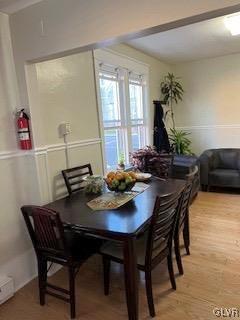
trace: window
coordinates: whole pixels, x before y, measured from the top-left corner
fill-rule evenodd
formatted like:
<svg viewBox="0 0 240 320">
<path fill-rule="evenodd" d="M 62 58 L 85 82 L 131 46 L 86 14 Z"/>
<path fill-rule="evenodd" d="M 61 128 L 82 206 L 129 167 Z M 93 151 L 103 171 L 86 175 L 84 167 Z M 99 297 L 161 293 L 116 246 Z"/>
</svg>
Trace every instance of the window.
<svg viewBox="0 0 240 320">
<path fill-rule="evenodd" d="M 141 80 L 136 80 L 129 78 L 129 89 L 130 109 L 130 113 L 131 141 L 131 148 L 132 150 L 136 150 L 140 148 L 145 145 L 146 145 L 146 125 L 144 117 L 143 91 L 144 89 L 143 85 Z"/>
<path fill-rule="evenodd" d="M 119 91 L 119 83 L 117 74 L 113 75 L 114 74 L 105 73 L 101 72 L 99 75 L 100 87 L 101 100 L 102 108 L 102 120 L 104 133 L 104 137 L 105 158 L 107 161 L 107 167 L 113 167 L 116 163 L 117 159 L 119 158 L 120 154 L 124 148 L 123 136 L 124 134 L 122 117 L 121 116 L 120 102 Z"/>
<path fill-rule="evenodd" d="M 135 72 L 130 71 L 126 68 L 102 63 L 96 68 L 98 84 L 101 122 L 105 165 L 105 169 L 108 170 L 116 168 L 120 157 L 123 156 L 126 164 L 129 164 L 129 152 L 140 148 L 147 144 L 147 127 L 146 96 L 147 92 L 146 79 L 145 75 Z"/>
</svg>

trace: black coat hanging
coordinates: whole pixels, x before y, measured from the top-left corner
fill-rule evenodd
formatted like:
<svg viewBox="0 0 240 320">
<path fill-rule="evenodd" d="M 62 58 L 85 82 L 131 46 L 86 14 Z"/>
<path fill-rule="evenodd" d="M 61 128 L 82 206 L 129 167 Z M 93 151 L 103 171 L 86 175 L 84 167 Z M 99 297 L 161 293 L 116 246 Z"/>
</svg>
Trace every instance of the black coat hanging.
<svg viewBox="0 0 240 320">
<path fill-rule="evenodd" d="M 153 136 L 154 145 L 156 148 L 158 152 L 165 152 L 169 153 L 171 149 L 167 132 L 163 119 L 164 114 L 162 106 L 160 101 L 153 101 L 154 107 L 155 105 L 154 120 L 154 138 Z"/>
</svg>

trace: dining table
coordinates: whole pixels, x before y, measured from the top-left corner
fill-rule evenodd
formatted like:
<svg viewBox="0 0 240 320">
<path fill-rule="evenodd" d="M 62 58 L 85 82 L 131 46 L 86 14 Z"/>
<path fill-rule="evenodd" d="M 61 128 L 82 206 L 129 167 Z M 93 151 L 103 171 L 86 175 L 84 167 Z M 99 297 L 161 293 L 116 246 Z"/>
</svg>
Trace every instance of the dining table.
<svg viewBox="0 0 240 320">
<path fill-rule="evenodd" d="M 58 211 L 63 222 L 74 230 L 79 231 L 81 230 L 93 235 L 102 237 L 106 239 L 122 242 L 123 247 L 124 265 L 124 271 L 126 294 L 126 298 L 129 320 L 138 320 L 138 275 L 135 245 L 136 239 L 141 232 L 146 229 L 149 224 L 153 211 L 155 200 L 157 196 L 161 196 L 173 193 L 181 193 L 185 185 L 185 180 L 175 179 L 170 179 L 164 180 L 152 177 L 148 183 L 149 187 L 145 191 L 138 194 L 130 201 L 117 209 L 112 209 L 97 211 L 93 210 L 86 204 L 91 200 L 97 197 L 96 195 L 87 195 L 83 190 L 69 196 L 65 197 L 47 204 L 46 203 L 45 207 Z"/>
</svg>

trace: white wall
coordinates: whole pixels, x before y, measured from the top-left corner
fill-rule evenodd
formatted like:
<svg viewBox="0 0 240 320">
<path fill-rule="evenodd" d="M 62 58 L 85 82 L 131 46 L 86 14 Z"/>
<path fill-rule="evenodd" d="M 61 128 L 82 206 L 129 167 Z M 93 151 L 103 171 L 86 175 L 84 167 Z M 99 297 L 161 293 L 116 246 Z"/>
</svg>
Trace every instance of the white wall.
<svg viewBox="0 0 240 320">
<path fill-rule="evenodd" d="M 30 154 L 21 153 L 16 151 L 17 147 L 15 127 L 15 118 L 13 114 L 18 103 L 18 93 L 16 83 L 16 77 L 12 53 L 10 32 L 7 15 L 0 14 L 0 171 L 1 175 L 0 184 L 0 191 L 1 207 L 0 216 L 1 220 L 0 227 L 0 274 L 6 274 L 13 277 L 15 282 L 15 288 L 19 288 L 35 275 L 35 260 L 33 256 L 32 246 L 29 240 L 20 210 L 21 205 L 28 203 L 39 203 L 39 194 L 34 157 Z"/>
<path fill-rule="evenodd" d="M 41 104 L 40 107 L 44 125 L 43 129 L 45 134 L 46 144 L 53 144 L 63 142 L 58 133 L 58 127 L 61 122 L 70 121 L 72 132 L 69 136 L 69 141 L 92 139 L 99 138 L 98 114 L 97 110 L 95 89 L 92 53 L 90 51 L 36 64 L 38 86 Z M 41 132 L 36 133 L 41 135 Z"/>
<path fill-rule="evenodd" d="M 55 199 L 66 195 L 66 190 L 61 173 L 61 170 L 65 169 L 67 165 L 66 153 L 63 138 L 59 134 L 58 126 L 64 122 L 69 122 L 71 127 L 71 132 L 67 137 L 68 146 L 69 166 L 71 167 L 86 163 L 91 163 L 93 168 L 93 172 L 97 174 L 102 174 L 102 159 L 97 105 L 95 89 L 95 82 L 92 52 L 87 52 L 81 53 L 35 64 L 28 68 L 28 80 L 29 96 L 31 103 L 31 113 L 37 124 L 34 128 L 35 149 L 38 150 L 37 161 L 40 173 L 40 182 L 42 193 L 42 199 L 45 203 Z"/>
<path fill-rule="evenodd" d="M 0 56 L 1 60 L 0 67 L 0 115 L 1 119 L 0 124 L 0 132 L 1 136 L 0 143 L 0 150 L 17 149 L 17 142 L 15 133 L 14 118 L 13 111 L 18 102 L 18 91 L 17 86 L 16 75 L 14 67 L 13 55 L 12 50 L 10 32 L 8 22 L 8 16 L 1 13 L 0 18 Z"/>
<path fill-rule="evenodd" d="M 198 155 L 204 150 L 209 148 L 228 147 L 240 148 L 240 107 L 240 54 L 235 54 L 193 62 L 178 64 L 174 67 L 175 73 L 182 78 L 182 83 L 185 91 L 183 101 L 176 106 L 175 105 L 176 121 L 177 126 L 190 131 L 193 142 L 193 149 Z"/>
</svg>

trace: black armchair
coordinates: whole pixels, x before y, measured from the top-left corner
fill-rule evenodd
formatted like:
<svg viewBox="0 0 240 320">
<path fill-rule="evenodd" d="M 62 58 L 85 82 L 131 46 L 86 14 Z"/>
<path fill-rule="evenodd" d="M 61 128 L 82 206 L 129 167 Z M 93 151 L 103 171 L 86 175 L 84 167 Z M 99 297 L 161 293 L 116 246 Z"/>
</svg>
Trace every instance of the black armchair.
<svg viewBox="0 0 240 320">
<path fill-rule="evenodd" d="M 200 158 L 200 179 L 203 191 L 209 190 L 210 186 L 225 187 L 231 187 L 240 188 L 240 149 L 229 149 L 212 149 L 204 151 Z"/>
</svg>

